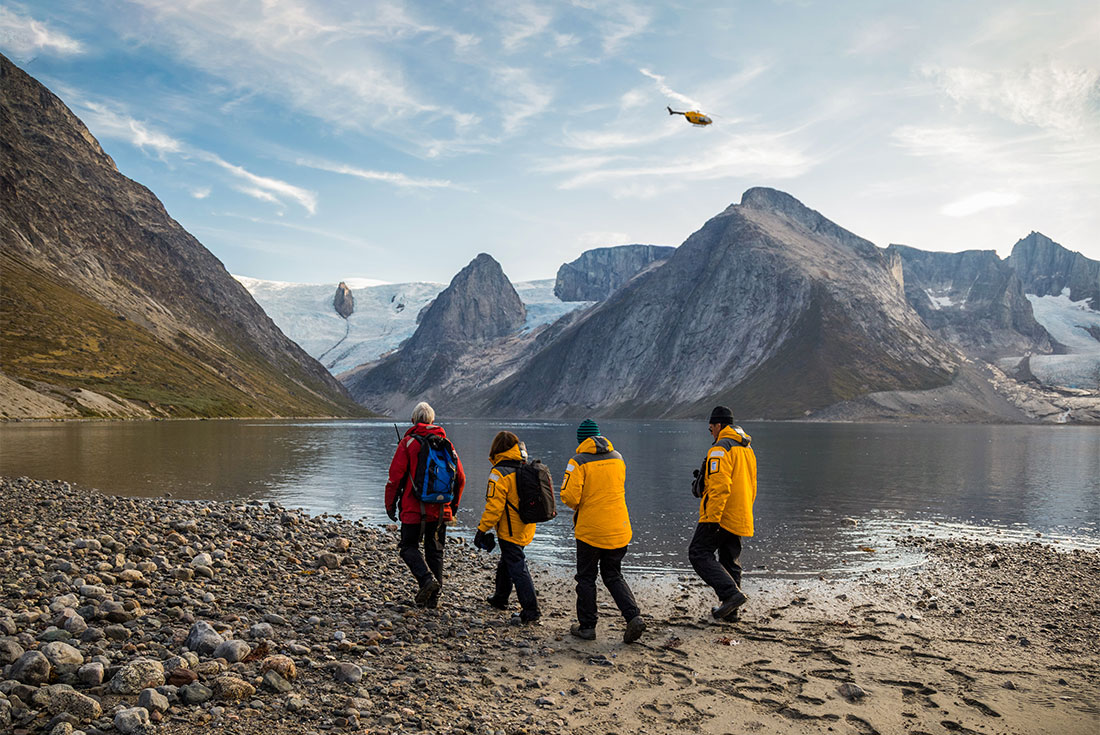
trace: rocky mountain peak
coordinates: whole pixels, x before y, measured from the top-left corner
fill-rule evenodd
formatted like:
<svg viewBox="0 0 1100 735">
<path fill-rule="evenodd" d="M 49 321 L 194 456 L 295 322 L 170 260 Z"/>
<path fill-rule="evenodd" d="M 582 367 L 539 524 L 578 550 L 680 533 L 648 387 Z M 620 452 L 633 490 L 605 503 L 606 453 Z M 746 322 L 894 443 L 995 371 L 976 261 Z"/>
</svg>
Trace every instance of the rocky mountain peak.
<svg viewBox="0 0 1100 735">
<path fill-rule="evenodd" d="M 903 280 L 907 300 L 928 327 L 945 339 L 982 359 L 991 359 L 1028 352 L 1049 353 L 1053 348 L 1050 336 L 1034 317 L 1033 310 L 1013 269 L 992 250 L 973 250 L 954 253 L 926 251 L 892 243 L 887 249 L 887 257 L 900 259 L 904 273 Z"/>
<path fill-rule="evenodd" d="M 817 213 L 807 207 L 797 199 L 788 193 L 768 187 L 753 187 L 744 192 L 740 203 L 742 207 L 779 211 L 796 214 L 807 213 Z"/>
<path fill-rule="evenodd" d="M 1094 261 L 1077 252 L 1069 250 L 1041 233 L 1033 231 L 1015 244 L 1007 262 L 1016 272 L 1026 293 L 1042 296 L 1047 295 L 1056 296 L 1061 294 L 1066 288 L 1070 289 L 1069 298 L 1074 301 L 1088 300 L 1090 307 L 1095 310 L 1100 310 L 1100 261 Z"/>
<path fill-rule="evenodd" d="M 855 252 L 862 257 L 880 261 L 884 255 L 872 243 L 839 226 L 817 211 L 810 208 L 788 193 L 765 187 L 755 187 L 744 192 L 740 205 L 731 205 L 722 215 L 739 212 L 752 218 L 769 220 L 769 225 L 773 226 L 777 220 L 819 241 L 841 246 Z"/>
<path fill-rule="evenodd" d="M 676 251 L 673 247 L 639 244 L 597 248 L 586 251 L 573 261 L 562 265 L 557 272 L 554 294 L 563 301 L 602 301 L 623 284 L 652 263 L 666 260 Z"/>
<path fill-rule="evenodd" d="M 526 308 L 498 262 L 488 254 L 482 252 L 457 274 L 448 286 L 427 309 L 414 336 L 409 340 L 411 349 L 422 343 L 435 344 L 452 341 L 471 342 L 490 340 L 509 334 L 521 328 L 526 321 Z"/>
<path fill-rule="evenodd" d="M 338 286 L 334 296 L 333 307 L 340 316 L 346 319 L 353 313 L 355 309 L 354 298 L 351 291 L 345 282 L 341 281 Z"/>
</svg>

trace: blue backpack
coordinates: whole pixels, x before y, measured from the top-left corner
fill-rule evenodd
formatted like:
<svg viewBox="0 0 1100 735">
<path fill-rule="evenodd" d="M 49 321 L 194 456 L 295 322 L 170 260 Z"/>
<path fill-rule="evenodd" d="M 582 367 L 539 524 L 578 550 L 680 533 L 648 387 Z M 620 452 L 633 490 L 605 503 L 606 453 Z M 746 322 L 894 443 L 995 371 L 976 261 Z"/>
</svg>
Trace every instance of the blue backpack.
<svg viewBox="0 0 1100 735">
<path fill-rule="evenodd" d="M 453 501 L 455 484 L 457 473 L 457 460 L 453 446 L 447 439 L 436 435 L 414 435 L 420 445 L 416 470 L 413 476 L 413 493 L 422 504 L 445 504 Z"/>
</svg>

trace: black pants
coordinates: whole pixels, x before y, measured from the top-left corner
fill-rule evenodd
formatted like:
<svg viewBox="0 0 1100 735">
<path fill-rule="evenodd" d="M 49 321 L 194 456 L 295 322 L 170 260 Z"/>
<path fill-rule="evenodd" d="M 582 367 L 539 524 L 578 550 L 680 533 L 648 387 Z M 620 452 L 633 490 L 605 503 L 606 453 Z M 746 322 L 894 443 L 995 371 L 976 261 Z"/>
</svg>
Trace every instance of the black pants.
<svg viewBox="0 0 1100 735">
<path fill-rule="evenodd" d="M 621 572 L 621 564 L 627 550 L 626 546 L 616 549 L 604 549 L 592 546 L 578 539 L 576 543 L 577 547 L 577 571 L 576 575 L 577 611 L 578 621 L 583 628 L 594 628 L 598 618 L 595 583 L 598 571 L 624 618 L 629 621 L 640 614 L 636 601 Z"/>
<path fill-rule="evenodd" d="M 742 574 L 739 558 L 742 548 L 741 537 L 731 533 L 716 523 L 698 523 L 688 551 L 689 559 L 695 571 L 716 593 L 720 601 L 724 601 L 735 595 L 740 589 Z"/>
<path fill-rule="evenodd" d="M 402 523 L 399 546 L 399 553 L 418 582 L 423 585 L 433 575 L 442 585 L 443 579 L 443 560 L 445 544 L 446 524 L 439 521 L 429 521 L 424 524 L 423 543 L 423 555 L 420 550 L 421 538 L 421 523 Z"/>
<path fill-rule="evenodd" d="M 496 573 L 494 599 L 502 607 L 507 604 L 513 585 L 522 609 L 522 620 L 529 621 L 537 619 L 540 615 L 535 589 L 527 566 L 523 547 L 504 539 L 499 539 L 499 546 L 501 554 Z"/>
</svg>

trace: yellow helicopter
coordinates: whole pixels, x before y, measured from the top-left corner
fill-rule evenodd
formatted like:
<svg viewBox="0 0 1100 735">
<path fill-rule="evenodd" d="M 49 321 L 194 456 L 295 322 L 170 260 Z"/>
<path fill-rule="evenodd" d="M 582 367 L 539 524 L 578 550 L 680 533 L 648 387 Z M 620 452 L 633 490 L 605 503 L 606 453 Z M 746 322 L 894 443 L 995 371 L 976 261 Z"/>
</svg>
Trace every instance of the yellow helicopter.
<svg viewBox="0 0 1100 735">
<path fill-rule="evenodd" d="M 704 127 L 713 124 L 711 118 L 697 111 L 686 111 L 684 112 L 671 110 L 671 107 L 667 107 L 669 114 L 672 115 L 677 114 L 685 116 L 688 122 L 695 126 Z"/>
</svg>

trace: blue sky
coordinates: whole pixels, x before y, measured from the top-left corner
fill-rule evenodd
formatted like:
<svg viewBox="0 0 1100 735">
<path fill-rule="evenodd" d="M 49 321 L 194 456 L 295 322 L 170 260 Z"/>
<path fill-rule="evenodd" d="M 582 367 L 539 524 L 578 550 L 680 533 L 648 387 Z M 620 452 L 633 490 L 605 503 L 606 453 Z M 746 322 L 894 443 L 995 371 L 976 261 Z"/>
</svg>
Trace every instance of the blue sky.
<svg viewBox="0 0 1100 735">
<path fill-rule="evenodd" d="M 589 247 L 634 242 L 676 245 L 752 186 L 776 186 L 881 247 L 893 242 L 934 250 L 995 249 L 1003 256 L 1032 229 L 1100 260 L 1100 5 L 1094 0 L 929 2 L 594 2 L 397 2 L 164 0 L 0 3 L 0 50 L 54 91 L 82 118 L 125 174 L 154 190 L 175 218 L 237 274 L 276 280 L 326 282 L 353 277 L 446 281 L 480 251 L 492 253 L 514 281 L 548 276 Z M 701 109 L 716 122 L 696 129 L 664 109 Z"/>
</svg>

